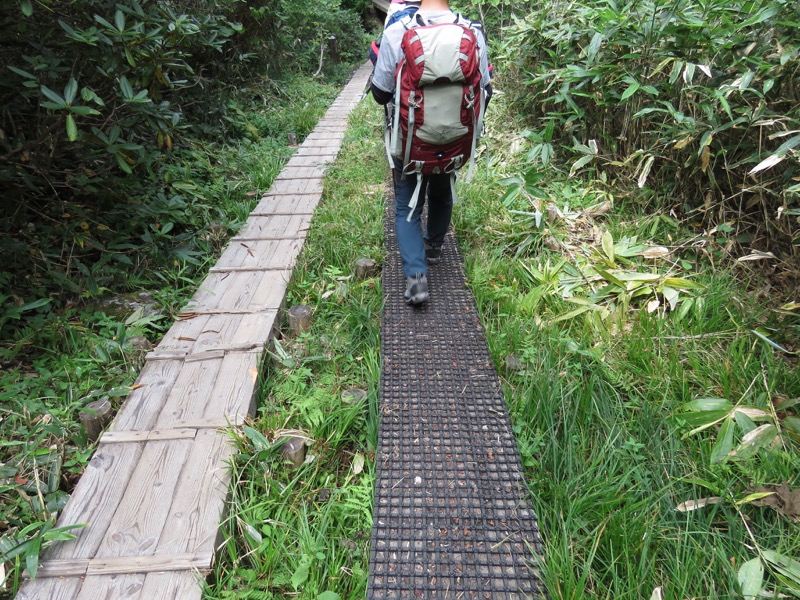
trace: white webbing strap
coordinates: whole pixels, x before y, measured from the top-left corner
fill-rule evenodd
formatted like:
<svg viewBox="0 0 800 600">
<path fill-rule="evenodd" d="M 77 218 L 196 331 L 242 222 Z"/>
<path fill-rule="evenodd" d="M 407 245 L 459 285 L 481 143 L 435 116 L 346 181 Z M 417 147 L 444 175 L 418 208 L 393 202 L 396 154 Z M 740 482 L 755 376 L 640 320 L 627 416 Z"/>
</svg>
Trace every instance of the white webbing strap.
<svg viewBox="0 0 800 600">
<path fill-rule="evenodd" d="M 415 120 L 415 110 L 418 106 L 416 102 L 416 97 L 415 90 L 411 90 L 409 94 L 408 104 L 409 108 L 408 126 L 406 143 L 403 161 L 403 165 L 408 165 L 410 161 L 410 157 L 414 132 Z"/>
<path fill-rule="evenodd" d="M 469 167 L 466 179 L 467 184 L 471 181 L 474 170 L 475 156 L 478 138 L 480 137 L 483 125 L 485 106 L 486 104 L 485 91 L 482 87 L 480 90 L 480 103 L 479 114 L 475 123 L 474 110 L 472 111 L 473 115 L 474 128 Z"/>
<path fill-rule="evenodd" d="M 456 182 L 456 171 L 453 171 L 450 176 L 450 186 L 453 204 L 457 203 L 457 197 L 455 184 Z"/>
<path fill-rule="evenodd" d="M 386 111 L 384 127 L 384 141 L 385 149 L 390 168 L 394 169 L 394 162 L 392 157 L 391 148 L 393 110 L 398 110 L 395 105 L 394 107 L 391 102 L 386 105 Z"/>
<path fill-rule="evenodd" d="M 422 169 L 424 162 L 422 161 L 415 161 L 414 168 L 411 172 L 416 173 L 417 181 L 415 188 L 408 205 L 410 209 L 407 219 L 407 222 L 411 222 L 412 218 L 417 206 L 423 180 Z M 403 176 L 409 173 L 407 166 L 403 170 Z"/>
<path fill-rule="evenodd" d="M 399 152 L 398 139 L 400 135 L 400 117 L 401 79 L 403 65 L 401 65 L 397 74 L 395 91 L 394 112 L 394 117 L 392 125 L 390 141 L 391 147 L 387 149 L 389 156 L 399 156 Z M 392 163 L 391 157 L 389 162 Z"/>
</svg>

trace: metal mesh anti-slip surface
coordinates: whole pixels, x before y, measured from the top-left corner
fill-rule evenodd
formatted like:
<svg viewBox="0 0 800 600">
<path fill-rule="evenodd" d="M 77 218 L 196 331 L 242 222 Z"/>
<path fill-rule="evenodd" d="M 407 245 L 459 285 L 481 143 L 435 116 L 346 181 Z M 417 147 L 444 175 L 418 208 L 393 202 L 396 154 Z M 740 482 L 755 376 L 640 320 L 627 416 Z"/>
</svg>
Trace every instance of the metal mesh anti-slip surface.
<svg viewBox="0 0 800 600">
<path fill-rule="evenodd" d="M 529 505 L 516 446 L 496 371 L 491 360 L 473 297 L 466 286 L 462 258 L 451 232 L 446 239 L 441 263 L 428 269 L 430 301 L 418 307 L 407 306 L 402 298 L 405 285 L 394 230 L 393 198 L 386 214 L 386 258 L 382 273 L 385 305 L 382 323 L 382 369 L 378 463 L 368 597 L 373 599 L 414 598 L 450 598 L 517 599 L 546 597 L 538 575 L 537 560 L 542 548 L 535 517 Z"/>
</svg>

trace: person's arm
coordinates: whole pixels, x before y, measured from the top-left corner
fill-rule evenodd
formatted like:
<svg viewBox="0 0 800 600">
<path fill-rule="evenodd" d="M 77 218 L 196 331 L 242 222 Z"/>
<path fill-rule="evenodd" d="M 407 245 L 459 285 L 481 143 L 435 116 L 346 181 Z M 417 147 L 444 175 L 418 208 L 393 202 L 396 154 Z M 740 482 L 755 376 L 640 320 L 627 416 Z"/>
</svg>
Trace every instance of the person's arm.
<svg viewBox="0 0 800 600">
<path fill-rule="evenodd" d="M 374 98 L 377 103 L 381 105 L 385 105 L 392 100 L 393 96 L 392 92 L 385 91 L 376 86 L 374 82 L 371 85 L 371 91 Z"/>
</svg>

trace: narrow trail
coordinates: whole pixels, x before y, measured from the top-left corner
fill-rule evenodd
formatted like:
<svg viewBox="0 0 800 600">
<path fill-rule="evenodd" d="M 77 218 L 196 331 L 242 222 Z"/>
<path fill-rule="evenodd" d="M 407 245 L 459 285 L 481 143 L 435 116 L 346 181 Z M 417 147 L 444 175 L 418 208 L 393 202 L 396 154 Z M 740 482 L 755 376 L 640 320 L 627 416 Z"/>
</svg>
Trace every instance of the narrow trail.
<svg viewBox="0 0 800 600">
<path fill-rule="evenodd" d="M 386 260 L 381 274 L 385 305 L 382 321 L 382 378 L 380 392 L 380 430 L 377 456 L 378 464 L 368 597 L 372 599 L 433 598 L 519 599 L 545 597 L 544 588 L 538 577 L 537 558 L 541 553 L 541 542 L 535 516 L 527 501 L 520 460 L 499 381 L 490 356 L 474 299 L 465 282 L 463 260 L 452 232 L 447 235 L 441 264 L 429 267 L 430 301 L 420 307 L 409 307 L 403 300 L 405 285 L 394 227 L 393 198 L 386 212 Z"/>
</svg>

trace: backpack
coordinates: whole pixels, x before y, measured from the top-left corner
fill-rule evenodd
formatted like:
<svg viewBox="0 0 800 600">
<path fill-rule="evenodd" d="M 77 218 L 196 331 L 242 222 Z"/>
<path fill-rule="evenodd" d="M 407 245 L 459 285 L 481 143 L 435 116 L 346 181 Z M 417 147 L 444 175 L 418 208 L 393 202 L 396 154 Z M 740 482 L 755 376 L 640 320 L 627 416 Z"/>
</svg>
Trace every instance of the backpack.
<svg viewBox="0 0 800 600">
<path fill-rule="evenodd" d="M 415 5 L 411 5 L 407 7 L 392 13 L 387 19 L 384 30 L 393 24 L 404 18 L 413 16 L 418 10 L 419 6 Z M 374 68 L 379 52 L 382 36 L 376 40 L 372 41 L 369 50 L 369 58 Z"/>
<path fill-rule="evenodd" d="M 397 69 L 394 104 L 394 115 L 386 136 L 387 154 L 402 162 L 402 176 L 418 174 L 417 187 L 411 198 L 409 220 L 417 203 L 423 175 L 450 174 L 454 200 L 455 172 L 469 162 L 467 181 L 471 179 L 477 140 L 481 132 L 485 104 L 481 82 L 480 59 L 477 37 L 469 22 L 464 23 L 459 15 L 453 23 L 426 24 L 419 14 L 407 22 L 401 46 L 402 57 Z"/>
</svg>

